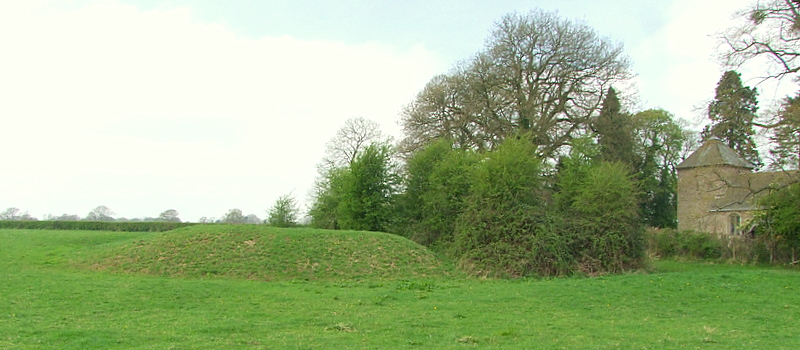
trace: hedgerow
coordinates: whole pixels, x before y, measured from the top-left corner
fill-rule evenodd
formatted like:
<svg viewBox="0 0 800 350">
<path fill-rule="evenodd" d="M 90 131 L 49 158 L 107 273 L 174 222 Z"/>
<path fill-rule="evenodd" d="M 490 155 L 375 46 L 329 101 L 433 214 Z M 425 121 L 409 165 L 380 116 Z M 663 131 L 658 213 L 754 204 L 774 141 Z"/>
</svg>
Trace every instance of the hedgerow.
<svg viewBox="0 0 800 350">
<path fill-rule="evenodd" d="M 198 224 L 194 223 L 166 222 L 107 222 L 85 221 L 0 221 L 0 229 L 30 229 L 53 230 L 91 230 L 104 231 L 127 232 L 161 232 Z"/>
</svg>

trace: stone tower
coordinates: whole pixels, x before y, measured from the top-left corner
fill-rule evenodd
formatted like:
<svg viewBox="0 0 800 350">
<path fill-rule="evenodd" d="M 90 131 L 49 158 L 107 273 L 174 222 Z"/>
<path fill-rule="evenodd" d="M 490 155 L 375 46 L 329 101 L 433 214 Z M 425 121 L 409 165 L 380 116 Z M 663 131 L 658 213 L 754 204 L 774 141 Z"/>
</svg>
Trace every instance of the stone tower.
<svg viewBox="0 0 800 350">
<path fill-rule="evenodd" d="M 724 234 L 738 234 L 741 223 L 752 218 L 752 211 L 755 207 L 751 199 L 753 193 L 747 193 L 750 186 L 748 179 L 754 167 L 719 139 L 713 138 L 706 142 L 677 167 L 678 185 L 677 189 L 678 211 L 678 229 Z M 747 188 L 740 188 L 743 184 Z"/>
</svg>

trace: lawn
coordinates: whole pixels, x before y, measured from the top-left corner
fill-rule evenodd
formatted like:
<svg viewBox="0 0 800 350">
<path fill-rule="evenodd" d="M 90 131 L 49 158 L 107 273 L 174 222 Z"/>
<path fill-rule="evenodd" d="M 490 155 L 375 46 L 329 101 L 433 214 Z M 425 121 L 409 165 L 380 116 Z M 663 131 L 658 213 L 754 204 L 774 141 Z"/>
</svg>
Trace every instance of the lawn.
<svg viewBox="0 0 800 350">
<path fill-rule="evenodd" d="M 68 231 L 0 230 L 0 349 L 401 349 L 484 349 L 736 349 L 740 348 L 785 349 L 800 348 L 797 322 L 800 318 L 800 272 L 778 268 L 662 261 L 654 263 L 653 272 L 591 278 L 503 280 L 468 279 L 454 273 L 431 277 L 414 277 L 412 270 L 403 270 L 400 276 L 344 278 L 339 274 L 321 278 L 263 280 L 221 276 L 170 276 L 85 268 L 85 261 L 96 261 L 100 252 L 120 252 L 131 246 L 163 238 L 166 234 Z"/>
</svg>

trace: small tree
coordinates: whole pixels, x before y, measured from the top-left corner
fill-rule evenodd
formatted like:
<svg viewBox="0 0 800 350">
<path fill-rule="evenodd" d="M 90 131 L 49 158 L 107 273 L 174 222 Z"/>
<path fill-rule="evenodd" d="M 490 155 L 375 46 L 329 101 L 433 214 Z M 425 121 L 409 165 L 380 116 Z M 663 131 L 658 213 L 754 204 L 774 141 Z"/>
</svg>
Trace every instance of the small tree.
<svg viewBox="0 0 800 350">
<path fill-rule="evenodd" d="M 115 215 L 113 211 L 106 206 L 101 205 L 90 211 L 88 215 L 83 219 L 86 221 L 114 221 L 113 215 Z"/>
<path fill-rule="evenodd" d="M 178 217 L 179 215 L 178 211 L 174 209 L 170 209 L 161 213 L 157 219 L 155 220 L 162 222 L 181 222 L 181 219 Z"/>
<path fill-rule="evenodd" d="M 297 221 L 299 214 L 299 210 L 294 196 L 289 193 L 278 198 L 275 203 L 269 211 L 268 223 L 273 226 L 280 227 L 291 227 L 297 225 Z"/>
<path fill-rule="evenodd" d="M 338 223 L 342 229 L 378 231 L 385 231 L 390 222 L 391 204 L 397 181 L 391 156 L 391 147 L 383 144 L 371 144 L 364 149 L 350 165 L 349 171 L 343 179 L 341 193 L 337 207 Z"/>
<path fill-rule="evenodd" d="M 257 215 L 253 214 L 250 214 L 244 217 L 244 223 L 249 224 L 262 224 L 263 222 Z"/>
<path fill-rule="evenodd" d="M 313 195 L 313 203 L 308 213 L 311 217 L 311 226 L 315 228 L 330 229 L 339 229 L 339 205 L 343 190 L 344 182 L 349 175 L 349 167 L 344 167 L 325 170 L 323 175 L 316 180 Z"/>
<path fill-rule="evenodd" d="M 0 220 L 11 221 L 18 220 L 20 210 L 18 208 L 12 207 L 11 208 L 7 208 L 4 212 L 0 213 Z"/>
<path fill-rule="evenodd" d="M 239 209 L 230 209 L 229 212 L 224 215 L 221 220 L 222 223 L 233 224 L 242 224 L 246 223 L 246 219 L 241 210 Z"/>
</svg>

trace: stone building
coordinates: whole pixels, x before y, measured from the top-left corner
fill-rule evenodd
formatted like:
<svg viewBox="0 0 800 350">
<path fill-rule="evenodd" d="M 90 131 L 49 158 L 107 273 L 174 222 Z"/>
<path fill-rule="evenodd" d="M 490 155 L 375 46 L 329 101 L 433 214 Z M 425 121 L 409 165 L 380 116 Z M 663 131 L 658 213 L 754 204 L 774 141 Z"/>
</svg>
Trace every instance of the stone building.
<svg viewBox="0 0 800 350">
<path fill-rule="evenodd" d="M 711 139 L 706 142 L 685 160 L 677 166 L 678 178 L 677 196 L 678 202 L 678 229 L 715 233 L 721 235 L 737 235 L 748 229 L 748 224 L 758 208 L 758 199 L 774 188 L 784 186 L 798 175 L 796 171 L 788 172 L 753 172 L 753 165 L 747 162 L 732 149 L 718 139 Z"/>
</svg>

